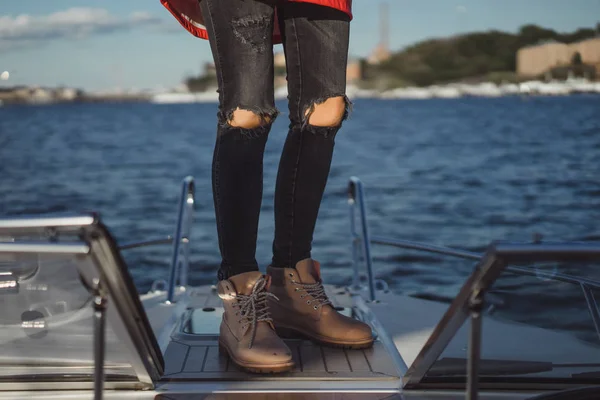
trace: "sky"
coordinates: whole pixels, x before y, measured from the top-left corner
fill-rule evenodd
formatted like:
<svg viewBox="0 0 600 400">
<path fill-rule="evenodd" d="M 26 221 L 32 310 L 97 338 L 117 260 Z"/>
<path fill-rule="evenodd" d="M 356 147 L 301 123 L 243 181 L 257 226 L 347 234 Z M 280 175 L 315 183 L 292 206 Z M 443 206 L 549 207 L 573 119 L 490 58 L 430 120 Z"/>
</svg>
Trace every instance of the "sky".
<svg viewBox="0 0 600 400">
<path fill-rule="evenodd" d="M 159 0 L 24 0 L 14 1 L 2 0 L 0 11 L 0 72 L 9 70 L 10 78 L 0 82 L 0 87 L 25 84 L 54 87 L 62 85 L 93 91 L 120 88 L 136 90 L 146 89 L 157 90 L 179 86 L 185 77 L 201 73 L 204 62 L 213 61 L 208 42 L 191 35 L 164 9 Z M 390 48 L 396 50 L 424 39 L 492 29 L 514 32 L 522 25 L 532 23 L 564 32 L 583 27 L 595 27 L 600 20 L 600 0 L 387 0 L 389 6 Z M 354 0 L 351 30 L 350 55 L 356 57 L 366 57 L 379 41 L 380 12 L 378 7 L 384 0 Z"/>
</svg>

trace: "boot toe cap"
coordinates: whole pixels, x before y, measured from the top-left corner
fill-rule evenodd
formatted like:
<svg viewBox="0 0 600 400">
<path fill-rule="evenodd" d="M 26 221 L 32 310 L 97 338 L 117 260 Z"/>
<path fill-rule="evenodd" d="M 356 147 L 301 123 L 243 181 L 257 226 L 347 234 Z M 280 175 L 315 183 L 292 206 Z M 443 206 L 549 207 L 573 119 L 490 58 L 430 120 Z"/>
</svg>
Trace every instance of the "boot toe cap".
<svg viewBox="0 0 600 400">
<path fill-rule="evenodd" d="M 373 340 L 373 336 L 371 328 L 369 325 L 363 322 L 346 316 L 340 315 L 341 320 L 336 330 L 337 336 L 341 339 L 350 343 L 355 342 L 363 343 L 364 342 L 368 342 Z"/>
<path fill-rule="evenodd" d="M 278 364 L 286 364 L 292 362 L 292 355 L 291 351 L 283 341 L 279 340 L 274 340 L 272 341 L 262 341 L 254 343 L 249 351 L 247 351 L 245 355 L 248 361 L 257 363 Z"/>
<path fill-rule="evenodd" d="M 352 340 L 361 341 L 367 341 L 374 338 L 370 326 L 360 321 L 355 321 L 358 323 L 353 324 L 354 326 L 349 329 L 347 333 L 347 337 Z"/>
</svg>

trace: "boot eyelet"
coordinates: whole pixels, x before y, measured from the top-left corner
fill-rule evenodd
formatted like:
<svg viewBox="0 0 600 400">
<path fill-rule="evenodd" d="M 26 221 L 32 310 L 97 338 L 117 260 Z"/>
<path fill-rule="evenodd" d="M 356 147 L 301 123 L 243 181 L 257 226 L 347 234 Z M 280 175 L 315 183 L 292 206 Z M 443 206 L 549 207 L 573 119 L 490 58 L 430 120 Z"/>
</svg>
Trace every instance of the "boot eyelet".
<svg viewBox="0 0 600 400">
<path fill-rule="evenodd" d="M 299 288 L 295 288 L 295 291 L 298 292 L 299 290 Z"/>
<path fill-rule="evenodd" d="M 311 301 L 309 300 L 305 303 L 310 304 L 311 304 Z"/>
<path fill-rule="evenodd" d="M 316 306 L 314 306 L 313 309 L 316 310 L 319 308 Z"/>
<path fill-rule="evenodd" d="M 293 273 L 289 273 L 289 276 L 293 278 L 294 277 Z"/>
</svg>

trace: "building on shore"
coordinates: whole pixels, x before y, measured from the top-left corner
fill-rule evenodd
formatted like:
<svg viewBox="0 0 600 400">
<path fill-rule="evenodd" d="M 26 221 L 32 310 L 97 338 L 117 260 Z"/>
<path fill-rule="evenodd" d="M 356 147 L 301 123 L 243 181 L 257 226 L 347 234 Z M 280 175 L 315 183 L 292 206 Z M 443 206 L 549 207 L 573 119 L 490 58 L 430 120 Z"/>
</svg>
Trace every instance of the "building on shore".
<svg viewBox="0 0 600 400">
<path fill-rule="evenodd" d="M 282 52 L 278 52 L 274 54 L 274 67 L 276 68 L 280 68 L 285 69 L 286 65 L 286 63 L 285 54 Z"/>
<path fill-rule="evenodd" d="M 390 59 L 391 57 L 391 52 L 388 46 L 384 43 L 379 43 L 373 50 L 367 59 L 368 63 L 373 65 L 377 65 Z"/>
<path fill-rule="evenodd" d="M 28 104 L 46 104 L 62 102 L 73 102 L 79 100 L 84 93 L 80 90 L 67 87 L 47 88 L 36 86 L 18 86 L 0 90 L 0 101 L 7 104 L 15 103 Z"/>
<path fill-rule="evenodd" d="M 535 45 L 522 48 L 517 53 L 517 74 L 522 77 L 537 77 L 547 73 L 554 68 L 572 65 L 574 60 L 578 60 L 582 63 L 591 66 L 595 68 L 597 77 L 600 77 L 600 36 L 593 38 L 570 44 L 553 41 L 546 42 Z"/>
<path fill-rule="evenodd" d="M 347 66 L 346 74 L 346 78 L 348 83 L 354 83 L 359 81 L 363 79 L 364 75 L 363 66 L 361 60 L 357 58 L 350 57 Z"/>
<path fill-rule="evenodd" d="M 379 34 L 379 42 L 367 58 L 367 62 L 372 65 L 377 65 L 389 60 L 391 58 L 390 43 L 389 14 L 390 16 L 389 5 L 386 1 L 380 4 L 380 12 L 378 24 L 380 29 Z"/>
</svg>

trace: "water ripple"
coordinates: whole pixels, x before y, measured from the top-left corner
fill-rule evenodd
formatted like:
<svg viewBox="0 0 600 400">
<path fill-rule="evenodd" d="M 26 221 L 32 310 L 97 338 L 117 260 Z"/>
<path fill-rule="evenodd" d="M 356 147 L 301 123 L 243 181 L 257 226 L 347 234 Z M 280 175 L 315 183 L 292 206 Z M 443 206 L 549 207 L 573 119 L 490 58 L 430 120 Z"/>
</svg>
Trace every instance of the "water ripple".
<svg viewBox="0 0 600 400">
<path fill-rule="evenodd" d="M 356 100 L 354 113 L 338 135 L 332 168 L 315 233 L 314 256 L 322 261 L 326 281 L 339 284 L 352 281 L 349 226 L 347 208 L 347 179 L 358 175 L 365 184 L 372 234 L 481 250 L 492 240 L 530 240 L 533 233 L 540 232 L 549 240 L 571 239 L 600 240 L 600 101 L 599 95 L 564 98 L 537 98 L 526 101 L 517 98 L 414 101 Z M 104 105 L 6 106 L 0 109 L 0 213 L 7 215 L 72 210 L 98 210 L 119 241 L 129 241 L 165 235 L 173 232 L 180 179 L 189 174 L 196 176 L 198 204 L 193 232 L 191 282 L 213 283 L 220 263 L 211 190 L 211 166 L 215 135 L 216 104 L 168 105 L 133 104 L 125 105 Z M 452 298 L 473 267 L 473 263 L 412 254 L 404 250 L 374 246 L 376 276 L 386 279 L 395 292 L 445 299 Z M 264 205 L 259 227 L 257 258 L 263 268 L 269 263 L 273 229 L 273 198 L 276 170 L 287 131 L 285 118 L 277 119 L 266 147 L 264 181 Z M 127 252 L 126 257 L 139 290 L 146 291 L 154 279 L 166 278 L 171 247 Z M 514 294 L 526 303 L 536 297 L 530 290 Z M 585 274 L 599 278 L 598 268 L 587 268 Z M 577 292 L 567 287 L 562 297 L 577 296 Z"/>
</svg>

